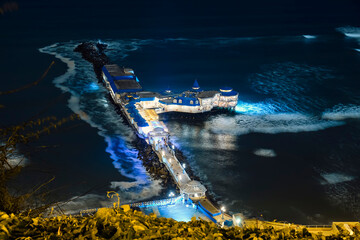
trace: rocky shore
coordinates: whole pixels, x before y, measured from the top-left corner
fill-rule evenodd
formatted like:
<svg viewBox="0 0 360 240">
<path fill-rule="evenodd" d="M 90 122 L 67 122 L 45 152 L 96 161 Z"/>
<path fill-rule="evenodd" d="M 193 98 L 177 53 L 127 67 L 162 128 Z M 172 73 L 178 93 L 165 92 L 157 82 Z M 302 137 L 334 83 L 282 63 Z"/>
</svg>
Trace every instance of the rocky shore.
<svg viewBox="0 0 360 240">
<path fill-rule="evenodd" d="M 109 58 L 108 57 L 104 52 L 104 51 L 107 47 L 107 45 L 99 42 L 97 43 L 88 42 L 84 42 L 80 44 L 74 49 L 74 52 L 78 52 L 81 53 L 82 57 L 93 65 L 93 68 L 96 75 L 99 81 L 101 81 L 101 76 L 102 68 L 105 64 L 109 64 L 110 62 Z"/>
<path fill-rule="evenodd" d="M 174 180 L 164 164 L 160 162 L 159 158 L 152 148 L 145 140 L 138 136 L 132 143 L 133 147 L 138 150 L 138 157 L 142 162 L 147 171 L 154 180 L 161 180 L 163 189 L 161 194 L 153 199 L 158 199 L 166 197 L 170 191 L 180 192 Z M 109 64 L 110 60 L 104 52 L 107 46 L 108 45 L 102 43 L 84 42 L 77 46 L 74 51 L 82 54 L 82 57 L 93 65 L 94 71 L 100 83 L 103 83 L 102 78 L 102 68 L 105 64 Z M 213 111 L 199 114 L 175 113 L 165 113 L 160 116 L 161 120 L 167 120 L 176 119 L 180 121 L 193 122 L 197 122 L 202 121 L 216 114 L 234 114 L 231 111 L 222 109 L 214 109 Z M 124 123 L 131 127 L 118 105 L 113 100 L 108 93 L 108 97 L 115 107 L 117 112 L 122 119 Z M 180 162 L 190 166 L 185 155 L 179 149 L 175 149 L 175 155 Z M 187 167 L 186 171 L 191 179 L 200 181 L 199 177 L 195 175 L 191 168 Z M 207 197 L 218 207 L 217 201 L 207 192 Z"/>
<path fill-rule="evenodd" d="M 144 166 L 153 179 L 157 180 L 161 180 L 163 188 L 161 195 L 158 197 L 162 198 L 167 195 L 170 191 L 179 191 L 176 184 L 170 174 L 165 165 L 161 163 L 157 155 L 153 150 L 151 146 L 147 144 L 145 140 L 139 137 L 138 137 L 131 143 L 138 151 L 138 158 L 142 161 Z M 110 63 L 109 59 L 104 52 L 106 48 L 106 44 L 98 43 L 97 44 L 90 42 L 84 42 L 77 46 L 73 51 L 81 53 L 83 58 L 92 64 L 97 77 L 100 83 L 102 82 L 101 77 L 102 67 L 106 64 Z M 113 103 L 116 108 L 117 113 L 123 118 L 123 122 L 129 126 L 132 127 L 124 116 L 120 108 L 113 100 L 109 94 L 108 96 L 109 100 Z M 182 153 L 178 156 L 183 156 Z M 182 158 L 178 159 L 182 161 Z"/>
</svg>

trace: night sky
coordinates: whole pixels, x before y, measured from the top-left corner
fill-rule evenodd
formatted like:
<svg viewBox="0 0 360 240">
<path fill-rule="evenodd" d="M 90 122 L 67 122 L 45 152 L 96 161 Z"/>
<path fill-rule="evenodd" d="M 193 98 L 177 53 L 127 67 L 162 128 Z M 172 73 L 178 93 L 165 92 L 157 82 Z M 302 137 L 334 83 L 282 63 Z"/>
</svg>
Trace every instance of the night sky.
<svg viewBox="0 0 360 240">
<path fill-rule="evenodd" d="M 316 29 L 321 29 L 325 33 L 330 31 L 334 26 L 353 25 L 359 22 L 359 16 L 360 4 L 356 1 L 236 1 L 190 1 L 186 3 L 182 1 L 101 1 L 52 1 L 37 1 L 15 1 L 19 7 L 18 11 L 4 13 L 1 17 L 1 36 L 3 40 L 11 36 L 27 39 L 33 34 L 43 38 L 55 37 L 59 39 L 78 39 L 90 37 L 97 37 L 99 32 L 105 37 L 112 37 L 114 34 L 137 38 L 152 38 L 175 37 L 186 35 L 190 35 L 198 37 L 211 36 L 259 36 L 293 34 L 306 30 L 309 34 Z"/>
</svg>

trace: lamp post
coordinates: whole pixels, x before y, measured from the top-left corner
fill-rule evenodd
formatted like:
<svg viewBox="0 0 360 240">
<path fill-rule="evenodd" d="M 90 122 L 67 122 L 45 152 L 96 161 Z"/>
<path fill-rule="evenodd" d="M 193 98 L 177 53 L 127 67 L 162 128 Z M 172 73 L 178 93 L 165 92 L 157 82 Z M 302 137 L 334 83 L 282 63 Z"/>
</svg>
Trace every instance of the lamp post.
<svg viewBox="0 0 360 240">
<path fill-rule="evenodd" d="M 222 216 L 222 220 L 224 220 L 224 213 L 226 210 L 225 206 L 222 206 L 220 210 L 221 210 Z"/>
<path fill-rule="evenodd" d="M 172 153 L 175 157 L 175 147 L 172 143 L 171 147 L 172 149 Z"/>
</svg>

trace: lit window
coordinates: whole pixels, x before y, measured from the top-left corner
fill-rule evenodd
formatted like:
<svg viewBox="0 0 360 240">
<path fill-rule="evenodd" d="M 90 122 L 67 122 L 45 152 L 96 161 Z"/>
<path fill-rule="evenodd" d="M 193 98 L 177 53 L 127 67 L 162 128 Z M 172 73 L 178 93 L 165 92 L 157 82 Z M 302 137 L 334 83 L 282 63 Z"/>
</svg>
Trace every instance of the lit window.
<svg viewBox="0 0 360 240">
<path fill-rule="evenodd" d="M 177 100 L 175 99 L 174 98 L 173 103 L 177 103 Z"/>
<path fill-rule="evenodd" d="M 190 104 L 193 104 L 193 100 L 192 101 L 191 99 Z"/>
<path fill-rule="evenodd" d="M 196 105 L 197 104 L 200 102 L 196 101 Z"/>
<path fill-rule="evenodd" d="M 182 103 L 182 100 L 180 98 L 179 103 Z"/>
</svg>

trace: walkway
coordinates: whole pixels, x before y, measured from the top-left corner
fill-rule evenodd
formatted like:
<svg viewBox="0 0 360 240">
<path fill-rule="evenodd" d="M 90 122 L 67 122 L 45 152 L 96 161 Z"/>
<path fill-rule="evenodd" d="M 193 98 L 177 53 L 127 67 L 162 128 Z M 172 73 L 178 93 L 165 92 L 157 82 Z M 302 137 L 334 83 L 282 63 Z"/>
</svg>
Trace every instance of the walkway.
<svg viewBox="0 0 360 240">
<path fill-rule="evenodd" d="M 171 149 L 168 143 L 163 138 L 157 139 L 155 138 L 152 144 L 153 149 L 157 154 L 159 157 L 160 161 L 164 163 L 169 171 L 172 175 L 176 183 L 180 189 L 184 188 L 188 182 L 192 181 L 191 180 L 184 168 L 185 165 L 180 163 L 179 161 L 176 157 L 173 149 Z"/>
</svg>

